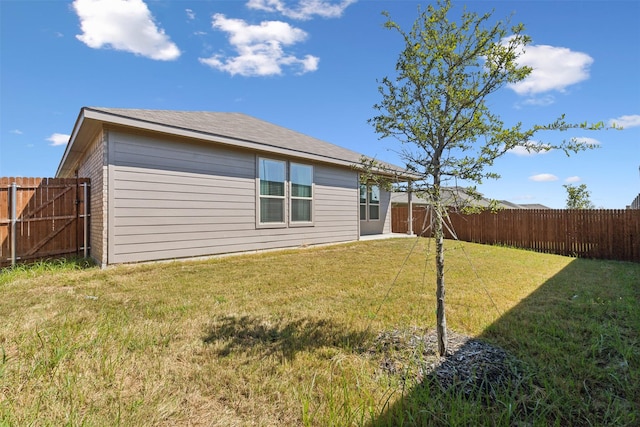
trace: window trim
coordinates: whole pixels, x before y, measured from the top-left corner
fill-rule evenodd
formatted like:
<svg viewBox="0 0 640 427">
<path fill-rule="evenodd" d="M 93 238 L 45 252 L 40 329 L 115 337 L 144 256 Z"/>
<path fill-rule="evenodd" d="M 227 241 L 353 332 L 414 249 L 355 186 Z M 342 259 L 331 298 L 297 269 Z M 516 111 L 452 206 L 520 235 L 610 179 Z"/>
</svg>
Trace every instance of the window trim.
<svg viewBox="0 0 640 427">
<path fill-rule="evenodd" d="M 255 205 L 255 219 L 256 229 L 263 229 L 309 227 L 315 226 L 315 167 L 311 164 L 287 160 L 281 158 L 256 155 L 256 171 L 255 184 L 256 188 Z M 284 196 L 266 196 L 260 194 L 261 185 L 260 172 L 260 165 L 262 160 L 274 161 L 284 164 Z M 307 198 L 306 197 L 292 196 L 291 166 L 292 164 L 309 167 L 311 168 L 311 197 Z M 264 198 L 274 198 L 284 200 L 283 207 L 284 222 L 261 222 L 261 200 Z M 293 221 L 291 217 L 292 207 L 292 200 L 309 200 L 311 204 L 310 211 L 311 221 Z"/>
<path fill-rule="evenodd" d="M 381 189 L 379 185 L 368 185 L 367 202 L 368 209 L 367 211 L 368 221 L 380 221 L 380 217 L 381 217 L 380 213 L 381 197 Z M 375 203 L 371 199 L 371 195 L 373 192 L 373 187 L 376 187 L 378 195 L 378 199 Z M 378 208 L 378 213 L 377 218 L 371 218 L 371 207 L 374 206 Z"/>
<path fill-rule="evenodd" d="M 360 221 L 367 221 L 368 217 L 368 208 L 367 204 L 368 196 L 368 185 L 360 182 L 359 187 L 359 193 L 358 197 L 359 201 L 359 208 L 358 213 Z M 364 206 L 364 219 L 362 216 L 362 209 Z M 363 192 L 364 187 L 364 204 L 362 199 Z"/>
<path fill-rule="evenodd" d="M 381 199 L 382 193 L 380 186 L 376 184 L 366 183 L 360 183 L 359 192 L 359 209 L 358 213 L 360 220 L 366 222 L 377 222 L 381 221 L 381 200 L 379 200 L 376 202 L 372 202 L 370 197 L 372 188 L 377 186 L 378 190 L 378 198 Z M 370 209 L 373 205 L 378 207 L 378 218 L 372 219 L 370 213 Z M 362 202 L 362 190 L 363 186 L 365 189 L 365 203 Z M 365 209 L 365 219 L 362 218 L 362 210 L 363 206 Z"/>
<path fill-rule="evenodd" d="M 315 196 L 315 169 L 313 165 L 290 161 L 288 162 L 289 182 L 289 196 L 288 200 L 289 208 L 288 222 L 290 227 L 298 227 L 313 226 L 315 219 L 314 210 L 315 204 L 314 200 Z M 292 186 L 294 184 L 291 178 L 291 166 L 294 165 L 311 168 L 311 197 L 293 196 Z M 306 200 L 310 201 L 310 221 L 294 221 L 292 217 L 292 211 L 293 213 L 292 204 L 293 200 Z"/>
<path fill-rule="evenodd" d="M 256 165 L 256 228 L 286 228 L 287 224 L 287 204 L 288 191 L 287 180 L 287 162 L 283 160 L 257 156 Z M 266 160 L 284 164 L 284 196 L 279 196 L 261 195 L 261 187 L 260 166 L 262 160 Z M 261 222 L 261 203 L 263 198 L 266 199 L 274 199 L 283 200 L 283 222 Z"/>
</svg>

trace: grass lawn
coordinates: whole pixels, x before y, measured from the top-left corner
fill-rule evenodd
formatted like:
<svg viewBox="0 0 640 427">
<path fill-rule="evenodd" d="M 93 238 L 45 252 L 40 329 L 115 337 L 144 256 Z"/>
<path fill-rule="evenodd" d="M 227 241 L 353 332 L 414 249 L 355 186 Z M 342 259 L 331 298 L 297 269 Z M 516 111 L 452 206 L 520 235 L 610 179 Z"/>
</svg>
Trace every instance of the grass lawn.
<svg viewBox="0 0 640 427">
<path fill-rule="evenodd" d="M 206 260 L 115 267 L 106 270 L 49 264 L 0 272 L 0 425 L 146 425 L 294 426 L 478 425 L 640 425 L 640 264 L 577 259 L 506 248 L 447 241 L 446 266 L 448 327 L 455 332 L 477 337 L 503 348 L 518 361 L 521 383 L 494 390 L 491 399 L 480 389 L 465 394 L 456 388 L 438 389 L 425 384 L 428 380 L 390 374 L 380 369 L 381 359 L 369 350 L 380 332 L 415 327 L 427 329 L 435 326 L 435 280 L 432 242 L 427 239 L 393 239 Z"/>
</svg>

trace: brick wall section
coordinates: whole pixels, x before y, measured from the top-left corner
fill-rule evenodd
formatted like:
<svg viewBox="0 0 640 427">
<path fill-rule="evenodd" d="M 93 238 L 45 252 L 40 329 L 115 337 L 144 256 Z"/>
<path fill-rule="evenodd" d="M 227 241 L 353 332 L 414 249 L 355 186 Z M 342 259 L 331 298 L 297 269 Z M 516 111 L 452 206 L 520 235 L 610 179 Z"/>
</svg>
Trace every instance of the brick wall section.
<svg viewBox="0 0 640 427">
<path fill-rule="evenodd" d="M 100 265 L 106 265 L 107 261 L 106 257 L 107 251 L 107 186 L 108 182 L 107 177 L 107 160 L 106 158 L 107 132 L 100 132 L 91 143 L 81 159 L 78 172 L 80 177 L 87 177 L 91 179 L 91 198 L 90 210 L 91 214 L 90 231 L 90 235 L 91 257 L 95 259 Z"/>
</svg>

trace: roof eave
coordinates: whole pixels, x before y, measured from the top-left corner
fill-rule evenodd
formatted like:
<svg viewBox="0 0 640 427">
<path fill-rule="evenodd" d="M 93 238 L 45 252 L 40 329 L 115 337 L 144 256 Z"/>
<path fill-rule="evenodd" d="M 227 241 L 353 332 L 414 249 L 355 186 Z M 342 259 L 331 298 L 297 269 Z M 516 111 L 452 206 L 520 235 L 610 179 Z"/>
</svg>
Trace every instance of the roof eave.
<svg viewBox="0 0 640 427">
<path fill-rule="evenodd" d="M 83 124 L 85 117 L 85 108 L 83 107 L 80 111 L 73 128 L 72 133 L 66 146 L 65 151 L 59 164 L 56 173 L 56 177 L 61 177 L 69 168 L 68 163 L 73 161 L 75 156 L 74 154 L 77 152 L 76 142 L 79 131 Z"/>
<path fill-rule="evenodd" d="M 360 163 L 350 160 L 337 158 L 285 148 L 254 141 L 246 140 L 184 128 L 147 121 L 85 107 L 83 107 L 76 121 L 71 137 L 57 171 L 56 176 L 66 175 L 73 173 L 80 155 L 85 150 L 91 136 L 105 124 L 115 125 L 165 134 L 206 141 L 233 147 L 274 154 L 311 160 L 319 162 L 357 169 Z M 379 173 L 386 176 L 407 179 L 412 178 L 403 171 L 380 171 Z"/>
</svg>

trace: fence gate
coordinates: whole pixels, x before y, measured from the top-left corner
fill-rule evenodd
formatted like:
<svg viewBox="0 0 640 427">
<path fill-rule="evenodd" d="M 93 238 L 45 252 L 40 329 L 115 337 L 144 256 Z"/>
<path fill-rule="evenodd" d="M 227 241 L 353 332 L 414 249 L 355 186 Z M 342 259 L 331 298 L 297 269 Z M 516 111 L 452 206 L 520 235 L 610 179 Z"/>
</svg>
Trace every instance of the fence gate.
<svg viewBox="0 0 640 427">
<path fill-rule="evenodd" d="M 45 258 L 75 255 L 86 257 L 89 255 L 89 208 L 90 180 L 85 178 L 0 178 L 0 266 L 12 265 L 18 262 L 25 262 Z"/>
</svg>

